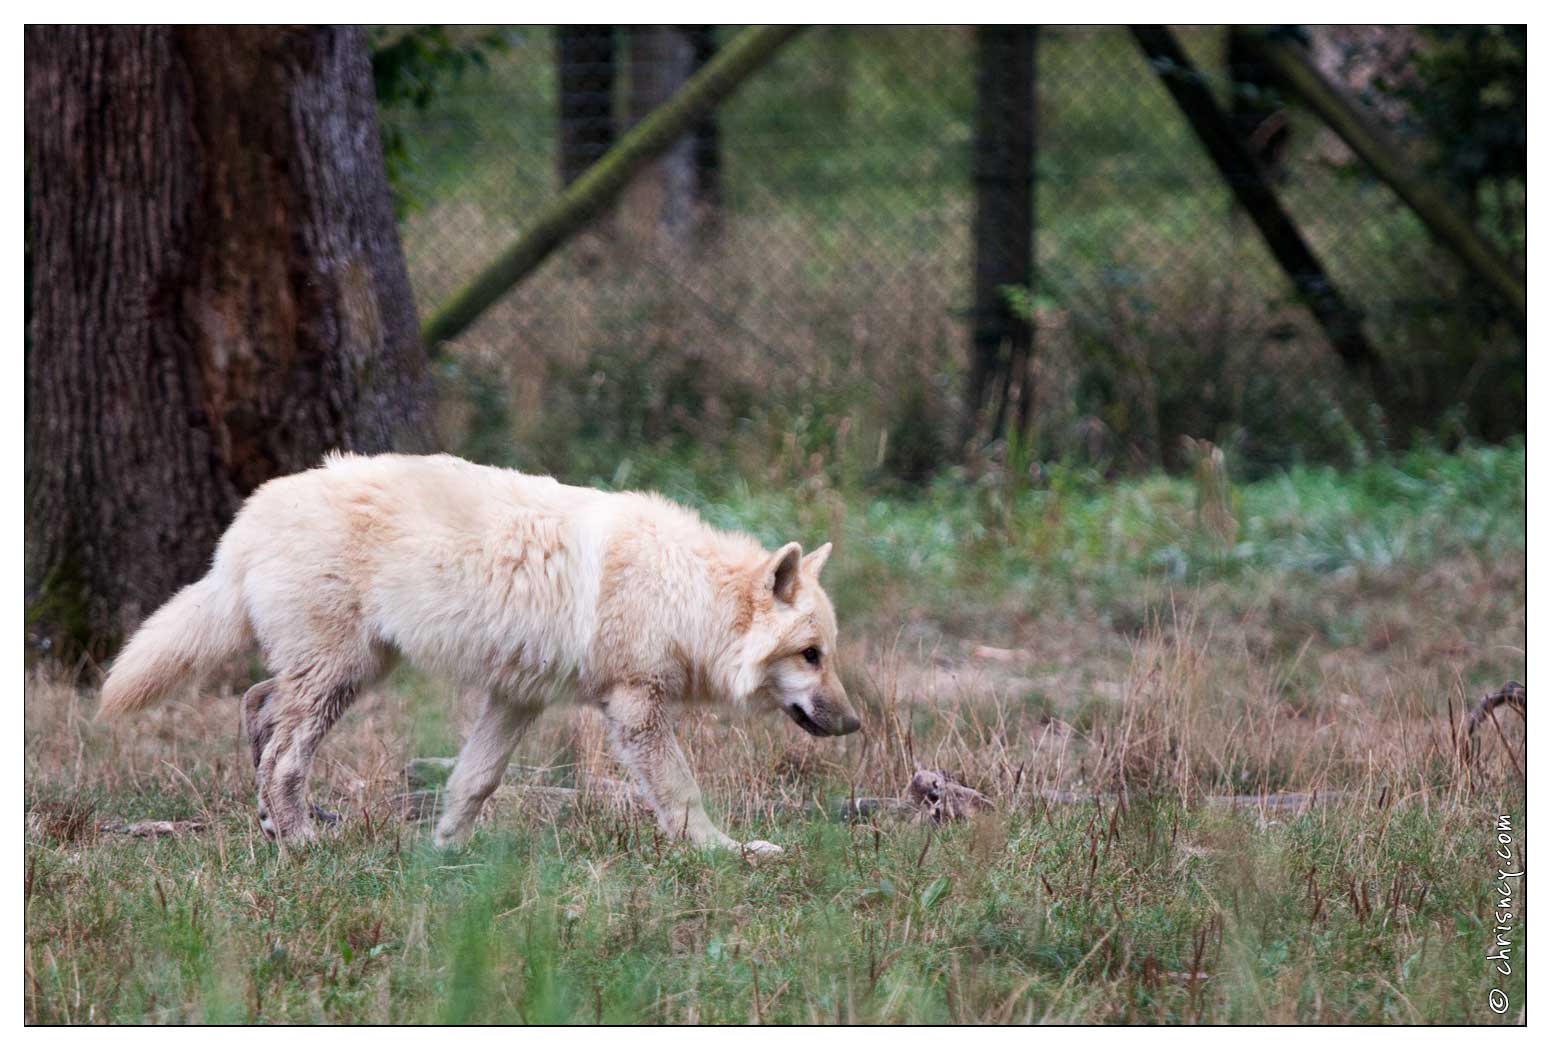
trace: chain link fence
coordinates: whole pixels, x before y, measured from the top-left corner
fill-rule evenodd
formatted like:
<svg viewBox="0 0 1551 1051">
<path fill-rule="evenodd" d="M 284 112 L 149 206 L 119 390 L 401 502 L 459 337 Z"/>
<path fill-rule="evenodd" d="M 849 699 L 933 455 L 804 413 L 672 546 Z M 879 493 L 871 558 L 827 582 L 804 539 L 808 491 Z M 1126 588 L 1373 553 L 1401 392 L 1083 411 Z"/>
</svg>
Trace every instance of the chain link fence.
<svg viewBox="0 0 1551 1051">
<path fill-rule="evenodd" d="M 681 447 L 733 458 L 746 469 L 926 476 L 965 457 L 965 388 L 974 320 L 977 40 L 974 28 L 819 29 L 802 34 L 442 354 L 449 426 L 476 455 L 606 473 L 621 448 Z M 1035 460 L 1065 459 L 1110 470 L 1179 464 L 1186 437 L 1214 442 L 1237 469 L 1251 472 L 1299 460 L 1343 461 L 1389 444 L 1523 433 L 1525 346 L 1511 316 L 1319 120 L 1264 82 L 1245 82 L 1223 27 L 1180 29 L 1176 35 L 1334 286 L 1361 316 L 1366 338 L 1387 366 L 1386 389 L 1375 392 L 1343 366 L 1130 33 L 1122 28 L 1041 27 L 1035 60 L 1033 265 L 1031 285 L 1008 302 L 1032 323 L 1027 419 L 1012 442 Z M 469 282 L 577 174 L 729 39 L 731 27 L 538 27 L 481 36 L 479 59 L 414 106 L 385 106 L 384 121 L 406 155 L 396 170 L 406 251 L 422 316 Z M 1449 45 L 1411 27 L 1349 28 L 1306 33 L 1315 62 L 1397 138 L 1416 168 L 1466 147 L 1439 139 L 1415 88 L 1442 91 L 1424 58 Z M 1523 271 L 1525 194 L 1521 151 L 1479 166 L 1465 192 L 1437 173 L 1495 246 Z M 1459 79 L 1506 80 L 1509 98 L 1476 102 L 1511 111 L 1515 69 L 1498 50 L 1492 70 L 1463 69 Z"/>
</svg>

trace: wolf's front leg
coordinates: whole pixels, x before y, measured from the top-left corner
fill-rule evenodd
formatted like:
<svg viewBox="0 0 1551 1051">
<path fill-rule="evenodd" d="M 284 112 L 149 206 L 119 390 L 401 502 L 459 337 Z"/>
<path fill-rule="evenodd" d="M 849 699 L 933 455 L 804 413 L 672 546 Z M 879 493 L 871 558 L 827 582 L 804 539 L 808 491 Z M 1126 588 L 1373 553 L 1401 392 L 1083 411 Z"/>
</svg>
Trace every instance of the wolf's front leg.
<svg viewBox="0 0 1551 1051">
<path fill-rule="evenodd" d="M 664 698 L 653 688 L 618 688 L 604 702 L 611 740 L 619 760 L 632 772 L 641 791 L 653 809 L 663 830 L 673 837 L 684 836 L 697 845 L 764 853 L 779 853 L 781 848 L 763 841 L 738 842 L 717 829 L 704 810 L 702 796 L 674 734 Z"/>
<path fill-rule="evenodd" d="M 493 692 L 486 700 L 481 714 L 457 760 L 447 786 L 444 810 L 436 829 L 434 841 L 438 847 L 460 844 L 466 840 L 473 824 L 485 802 L 499 785 L 511 756 L 523 732 L 539 713 L 539 708 L 515 703 Z"/>
</svg>

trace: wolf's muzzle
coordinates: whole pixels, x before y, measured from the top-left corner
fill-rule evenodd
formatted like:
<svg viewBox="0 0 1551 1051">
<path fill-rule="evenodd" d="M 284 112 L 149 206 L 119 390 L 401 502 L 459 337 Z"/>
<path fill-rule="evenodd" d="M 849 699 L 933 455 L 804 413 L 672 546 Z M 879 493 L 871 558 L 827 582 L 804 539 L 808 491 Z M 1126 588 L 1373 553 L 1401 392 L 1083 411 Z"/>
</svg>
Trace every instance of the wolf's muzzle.
<svg viewBox="0 0 1551 1051">
<path fill-rule="evenodd" d="M 786 710 L 790 718 L 807 733 L 814 736 L 838 736 L 850 734 L 858 730 L 861 725 L 859 718 L 851 713 L 832 713 L 820 706 L 815 705 L 815 714 L 819 714 L 823 721 L 816 718 L 797 704 L 786 705 Z"/>
</svg>

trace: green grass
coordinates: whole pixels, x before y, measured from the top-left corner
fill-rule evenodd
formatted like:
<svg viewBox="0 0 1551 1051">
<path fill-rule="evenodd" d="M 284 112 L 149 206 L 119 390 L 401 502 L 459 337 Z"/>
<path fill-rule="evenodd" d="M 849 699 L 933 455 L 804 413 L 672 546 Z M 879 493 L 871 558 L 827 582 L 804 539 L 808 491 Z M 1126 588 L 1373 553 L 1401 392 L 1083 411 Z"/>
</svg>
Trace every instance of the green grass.
<svg viewBox="0 0 1551 1051">
<path fill-rule="evenodd" d="M 422 827 L 397 817 L 398 770 L 409 756 L 451 753 L 462 731 L 449 689 L 406 672 L 349 715 L 325 747 L 313 793 L 348 815 L 342 831 L 300 855 L 280 854 L 257 831 L 248 759 L 234 732 L 233 699 L 174 703 L 122 735 L 90 722 L 94 696 L 57 679 L 33 678 L 27 694 L 26 1011 L 29 1021 L 681 1021 L 1488 1022 L 1493 820 L 1502 813 L 1524 828 L 1520 721 L 1468 769 L 1447 755 L 1463 702 L 1524 670 L 1524 449 L 1421 451 L 1346 472 L 1303 467 L 1231 489 L 1237 536 L 1226 545 L 1197 527 L 1194 483 L 1157 475 L 1114 484 L 1077 472 L 1054 472 L 1041 488 L 946 480 L 914 496 L 863 488 L 782 494 L 691 472 L 682 461 L 641 460 L 621 482 L 650 483 L 768 541 L 838 539 L 831 565 L 849 687 L 867 722 L 866 736 L 814 743 L 779 721 L 733 728 L 687 719 L 684 741 L 714 814 L 734 836 L 779 841 L 788 854 L 761 866 L 669 843 L 645 820 L 592 803 L 558 816 L 505 799 L 462 852 L 435 852 Z M 1000 801 L 998 813 L 954 827 L 769 817 L 778 801 L 898 793 L 913 764 L 950 768 Z M 564 774 L 608 772 L 596 719 L 547 719 L 523 757 Z M 1212 804 L 1211 793 L 1318 789 L 1327 802 L 1301 813 Z M 184 836 L 141 841 L 97 829 L 99 820 L 203 819 Z M 1031 786 L 1085 791 L 1125 784 L 1130 799 L 1054 805 Z M 1013 664 L 975 664 L 969 646 L 1008 646 Z M 1525 995 L 1521 970 L 1501 985 L 1518 1019 Z M 934 682 L 943 666 L 961 675 L 958 686 Z"/>
<path fill-rule="evenodd" d="M 1005 816 L 965 827 L 759 826 L 787 842 L 791 856 L 770 866 L 663 844 L 639 827 L 597 815 L 553 828 L 483 830 L 467 851 L 447 856 L 388 832 L 348 834 L 292 859 L 234 849 L 246 830 L 229 818 L 225 856 L 209 841 L 105 842 L 92 846 L 29 841 L 29 1021 L 340 1022 L 942 1022 L 991 1021 L 1185 1022 L 1343 1021 L 1368 1023 L 1490 1021 L 1482 946 L 1488 941 L 1491 807 L 1318 812 L 1264 826 L 1254 815 L 1157 803 L 1127 809 L 1074 807 Z M 1522 971 L 1503 987 L 1514 1004 L 1524 1004 Z"/>
</svg>

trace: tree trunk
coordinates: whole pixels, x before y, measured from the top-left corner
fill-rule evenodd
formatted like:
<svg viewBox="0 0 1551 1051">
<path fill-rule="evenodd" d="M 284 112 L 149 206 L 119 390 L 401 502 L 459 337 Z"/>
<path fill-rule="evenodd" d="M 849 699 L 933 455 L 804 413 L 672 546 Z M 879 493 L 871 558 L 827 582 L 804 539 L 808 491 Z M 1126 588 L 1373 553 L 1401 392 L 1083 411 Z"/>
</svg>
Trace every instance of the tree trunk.
<svg viewBox="0 0 1551 1051">
<path fill-rule="evenodd" d="M 358 28 L 100 28 L 32 26 L 25 45 L 27 196 L 34 301 L 26 366 L 26 586 L 32 630 L 58 652 L 105 653 L 174 590 L 203 574 L 217 540 L 244 497 L 267 479 L 313 466 L 331 448 L 377 451 L 420 444 L 428 434 L 428 373 L 384 171 L 366 41 Z"/>
<path fill-rule="evenodd" d="M 1016 412 L 1016 428 L 1023 429 L 1032 397 L 1029 370 L 1033 334 L 1028 320 L 1012 309 L 1004 290 L 1010 286 L 1032 290 L 1034 279 L 1034 244 L 1035 58 L 1037 26 L 977 28 L 977 67 L 974 158 L 975 205 L 974 224 L 974 303 L 971 362 L 966 395 L 964 437 L 998 437 L 1004 432 L 1010 407 Z"/>
<path fill-rule="evenodd" d="M 695 187 L 695 137 L 692 132 L 679 138 L 645 171 L 638 176 L 627 191 L 622 211 L 627 214 L 637 240 L 644 244 L 670 253 L 686 246 L 693 229 Z M 694 67 L 694 52 L 689 36 L 678 26 L 635 26 L 630 29 L 630 83 L 629 106 L 630 126 L 634 126 L 669 99 L 691 77 Z"/>
<path fill-rule="evenodd" d="M 699 211 L 696 221 L 704 225 L 714 225 L 722 203 L 721 152 L 718 113 L 710 109 L 695 126 L 693 150 L 695 177 L 694 199 Z M 713 25 L 694 25 L 683 27 L 689 37 L 692 50 L 692 69 L 697 72 L 715 56 L 717 48 Z"/>
<path fill-rule="evenodd" d="M 614 26 L 564 25 L 557 28 L 560 120 L 560 177 L 562 186 L 569 185 L 607 152 L 614 142 L 616 133 L 613 109 L 615 73 Z"/>
</svg>

